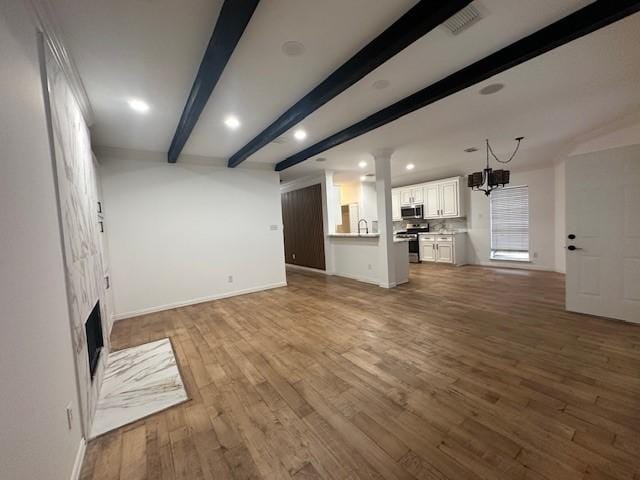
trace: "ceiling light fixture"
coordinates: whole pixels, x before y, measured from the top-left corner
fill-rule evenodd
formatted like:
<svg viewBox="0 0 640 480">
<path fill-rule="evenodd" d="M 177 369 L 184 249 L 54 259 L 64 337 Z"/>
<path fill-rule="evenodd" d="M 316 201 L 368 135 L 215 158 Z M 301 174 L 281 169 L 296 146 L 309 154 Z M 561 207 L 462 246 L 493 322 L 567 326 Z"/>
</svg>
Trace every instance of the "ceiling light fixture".
<svg viewBox="0 0 640 480">
<path fill-rule="evenodd" d="M 307 136 L 307 135 L 306 131 L 302 129 L 299 129 L 294 132 L 294 138 L 300 141 L 304 140 Z"/>
<path fill-rule="evenodd" d="M 227 127 L 234 130 L 238 128 L 241 124 L 239 120 L 236 116 L 232 115 L 230 115 L 225 118 L 224 122 Z"/>
<path fill-rule="evenodd" d="M 410 171 L 414 169 L 415 167 L 416 166 L 412 163 L 410 163 L 406 165 L 406 169 Z"/>
<path fill-rule="evenodd" d="M 127 101 L 130 107 L 130 108 L 140 113 L 145 113 L 150 109 L 149 105 L 145 102 L 141 100 L 137 99 L 131 99 Z"/>
<path fill-rule="evenodd" d="M 365 161 L 360 161 L 358 164 L 359 167 L 361 168 L 365 168 L 367 166 L 367 162 Z"/>
<path fill-rule="evenodd" d="M 480 89 L 479 93 L 482 95 L 489 95 L 494 94 L 501 90 L 505 87 L 505 85 L 501 83 L 494 83 L 496 84 L 491 84 L 486 86 L 481 89 Z"/>
<path fill-rule="evenodd" d="M 508 160 L 501 160 L 496 156 L 491 147 L 487 138 L 486 143 L 486 167 L 480 172 L 474 172 L 468 176 L 468 187 L 475 191 L 480 191 L 484 192 L 486 196 L 490 196 L 491 191 L 501 186 L 503 187 L 510 182 L 510 171 L 500 169 L 494 171 L 489 165 L 490 155 L 499 163 L 506 164 L 513 160 L 518 151 L 520 144 L 524 137 L 518 137 L 515 139 L 517 143 L 515 149 Z"/>
</svg>

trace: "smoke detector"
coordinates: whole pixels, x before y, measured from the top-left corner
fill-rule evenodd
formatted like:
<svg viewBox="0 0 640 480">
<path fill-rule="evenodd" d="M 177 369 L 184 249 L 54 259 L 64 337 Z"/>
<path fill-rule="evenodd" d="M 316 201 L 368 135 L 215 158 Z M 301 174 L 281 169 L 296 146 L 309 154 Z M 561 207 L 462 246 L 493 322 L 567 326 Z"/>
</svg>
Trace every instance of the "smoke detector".
<svg viewBox="0 0 640 480">
<path fill-rule="evenodd" d="M 472 3 L 471 3 L 450 18 L 441 25 L 452 35 L 458 35 L 479 21 L 483 16 L 478 8 Z"/>
<path fill-rule="evenodd" d="M 281 50 L 284 54 L 288 56 L 299 56 L 304 54 L 305 50 L 305 46 L 301 42 L 295 41 L 288 41 L 282 44 Z"/>
</svg>

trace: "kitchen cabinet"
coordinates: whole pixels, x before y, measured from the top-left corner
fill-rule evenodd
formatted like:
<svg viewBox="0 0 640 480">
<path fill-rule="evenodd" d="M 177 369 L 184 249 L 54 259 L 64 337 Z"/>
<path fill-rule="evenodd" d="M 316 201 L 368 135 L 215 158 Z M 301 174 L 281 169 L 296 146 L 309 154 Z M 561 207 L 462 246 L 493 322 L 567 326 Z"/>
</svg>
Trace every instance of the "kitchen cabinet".
<svg viewBox="0 0 640 480">
<path fill-rule="evenodd" d="M 392 190 L 392 221 L 402 221 L 401 210 L 401 192 L 398 190 Z"/>
<path fill-rule="evenodd" d="M 457 266 L 466 264 L 466 233 L 437 234 L 439 233 L 423 233 L 419 234 L 420 260 L 423 262 L 445 263 L 457 265 Z"/>
<path fill-rule="evenodd" d="M 432 238 L 428 237 L 421 238 L 419 243 L 420 255 L 420 260 L 424 262 L 436 262 L 436 243 Z"/>
<path fill-rule="evenodd" d="M 425 185 L 424 190 L 424 197 L 425 199 L 423 213 L 424 218 L 436 218 L 439 216 L 440 202 L 439 198 L 440 194 L 440 189 L 438 183 L 433 183 Z"/>
<path fill-rule="evenodd" d="M 451 218 L 464 216 L 464 193 L 460 188 L 460 176 L 453 178 L 428 183 L 424 187 L 424 194 L 425 198 L 424 207 L 424 219 Z"/>
<path fill-rule="evenodd" d="M 401 206 L 410 206 L 423 203 L 423 189 L 422 185 L 413 186 L 400 189 L 400 202 Z"/>
</svg>

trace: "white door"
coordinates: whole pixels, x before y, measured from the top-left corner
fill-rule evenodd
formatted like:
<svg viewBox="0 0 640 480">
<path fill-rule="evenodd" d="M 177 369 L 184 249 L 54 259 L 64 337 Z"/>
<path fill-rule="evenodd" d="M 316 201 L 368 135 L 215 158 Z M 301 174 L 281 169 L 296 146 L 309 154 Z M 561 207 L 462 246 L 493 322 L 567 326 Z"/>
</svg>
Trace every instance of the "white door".
<svg viewBox="0 0 640 480">
<path fill-rule="evenodd" d="M 420 260 L 426 262 L 436 262 L 436 257 L 435 242 L 430 240 L 420 240 Z"/>
<path fill-rule="evenodd" d="M 400 192 L 398 191 L 392 191 L 392 220 L 394 221 L 398 221 L 402 220 L 401 213 L 400 196 Z"/>
<path fill-rule="evenodd" d="M 439 217 L 440 203 L 439 184 L 429 184 L 424 187 L 424 218 L 435 218 Z"/>
<path fill-rule="evenodd" d="M 566 263 L 567 267 L 566 286 L 566 306 L 568 310 L 640 323 L 640 147 L 615 149 L 572 157 L 566 162 Z"/>
<path fill-rule="evenodd" d="M 458 217 L 458 181 L 448 181 L 440 184 L 440 216 L 447 217 Z"/>
<path fill-rule="evenodd" d="M 436 261 L 440 263 L 453 263 L 453 243 L 449 242 L 444 243 L 438 242 L 436 244 Z"/>
<path fill-rule="evenodd" d="M 401 205 L 404 206 L 410 206 L 412 205 L 412 201 L 411 190 L 409 189 L 405 189 L 400 191 L 400 197 Z"/>
</svg>

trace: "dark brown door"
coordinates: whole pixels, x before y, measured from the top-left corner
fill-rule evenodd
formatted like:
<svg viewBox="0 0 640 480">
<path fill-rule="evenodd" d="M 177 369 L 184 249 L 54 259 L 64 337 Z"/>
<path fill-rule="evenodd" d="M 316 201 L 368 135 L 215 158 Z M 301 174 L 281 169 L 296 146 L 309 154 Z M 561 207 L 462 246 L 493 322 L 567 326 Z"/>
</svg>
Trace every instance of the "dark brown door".
<svg viewBox="0 0 640 480">
<path fill-rule="evenodd" d="M 306 188 L 283 193 L 281 197 L 284 231 L 285 258 L 287 263 L 325 270 L 323 218 L 321 185 L 317 184 Z"/>
</svg>

